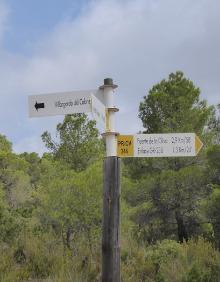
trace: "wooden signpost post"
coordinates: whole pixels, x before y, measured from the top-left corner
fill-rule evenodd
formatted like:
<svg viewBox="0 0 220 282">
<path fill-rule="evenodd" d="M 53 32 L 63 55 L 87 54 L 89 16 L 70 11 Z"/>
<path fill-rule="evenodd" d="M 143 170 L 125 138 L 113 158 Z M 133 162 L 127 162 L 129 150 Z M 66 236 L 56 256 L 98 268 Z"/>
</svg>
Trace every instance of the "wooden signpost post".
<svg viewBox="0 0 220 282">
<path fill-rule="evenodd" d="M 102 282 L 120 282 L 120 158 L 117 157 L 117 134 L 115 131 L 115 113 L 119 110 L 114 105 L 114 89 L 118 87 L 113 84 L 113 80 L 109 78 L 104 80 L 104 85 L 99 88 L 103 89 L 107 114 L 106 131 L 103 135 L 105 137 L 106 149 L 106 157 L 104 161 L 104 175 L 103 198 L 103 212 L 102 235 Z"/>
<path fill-rule="evenodd" d="M 198 136 L 194 133 L 177 133 L 155 134 L 119 135 L 115 130 L 115 114 L 118 110 L 114 104 L 114 90 L 118 86 L 113 84 L 112 78 L 106 78 L 103 85 L 97 90 L 76 91 L 50 94 L 29 96 L 28 102 L 29 104 L 29 117 L 39 117 L 57 115 L 63 115 L 77 113 L 84 113 L 93 112 L 93 116 L 97 122 L 101 123 L 106 131 L 102 134 L 105 139 L 106 149 L 106 157 L 104 161 L 103 198 L 102 246 L 102 282 L 120 282 L 120 157 L 182 157 L 197 156 L 203 145 Z"/>
</svg>

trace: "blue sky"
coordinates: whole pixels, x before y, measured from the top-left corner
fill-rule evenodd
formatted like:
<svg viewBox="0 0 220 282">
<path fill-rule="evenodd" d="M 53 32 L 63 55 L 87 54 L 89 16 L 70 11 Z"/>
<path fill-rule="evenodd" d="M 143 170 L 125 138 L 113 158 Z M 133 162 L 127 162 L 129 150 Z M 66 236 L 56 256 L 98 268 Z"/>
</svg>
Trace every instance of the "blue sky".
<svg viewBox="0 0 220 282">
<path fill-rule="evenodd" d="M 116 105 L 121 109 L 117 116 L 117 128 L 120 133 L 137 133 L 141 128 L 141 123 L 137 116 L 139 104 L 143 97 L 153 85 L 177 70 L 182 70 L 201 90 L 201 98 L 208 100 L 209 104 L 216 104 L 220 102 L 219 87 L 220 67 L 220 39 L 219 35 L 220 17 L 220 0 L 184 0 L 180 1 L 172 0 L 100 0 L 84 1 L 62 0 L 0 0 L 0 95 L 1 101 L 0 122 L 0 133 L 6 135 L 13 143 L 15 152 L 34 151 L 42 153 L 45 149 L 41 141 L 40 135 L 46 130 L 54 132 L 56 125 L 63 118 L 57 117 L 34 119 L 28 118 L 28 112 L 27 99 L 28 95 L 65 91 L 93 89 L 98 87 L 102 84 L 105 77 L 112 77 L 119 86 L 116 96 Z"/>
<path fill-rule="evenodd" d="M 7 31 L 5 35 L 4 42 L 4 47 L 10 51 L 17 53 L 21 53 L 25 55 L 31 53 L 34 47 L 34 42 L 39 40 L 39 38 L 44 37 L 53 30 L 56 25 L 63 21 L 67 19 L 73 19 L 79 15 L 86 2 L 82 0 L 81 1 L 63 0 L 39 0 L 35 1 L 31 0 L 8 0 L 6 3 L 9 10 L 8 26 Z"/>
</svg>

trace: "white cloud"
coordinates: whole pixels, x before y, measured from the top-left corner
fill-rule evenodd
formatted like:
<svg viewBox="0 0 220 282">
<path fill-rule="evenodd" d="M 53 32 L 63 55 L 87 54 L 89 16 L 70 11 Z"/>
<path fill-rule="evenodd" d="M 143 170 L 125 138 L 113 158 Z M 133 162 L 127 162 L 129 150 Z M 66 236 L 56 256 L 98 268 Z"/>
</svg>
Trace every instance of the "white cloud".
<svg viewBox="0 0 220 282">
<path fill-rule="evenodd" d="M 0 117 L 8 119 L 6 127 L 1 126 L 0 130 L 6 132 L 15 142 L 15 148 L 27 147 L 25 139 L 40 135 L 44 130 L 54 128 L 59 118 L 48 118 L 31 121 L 27 119 L 27 106 L 26 101 L 27 95 L 57 91 L 84 89 L 89 89 L 100 86 L 104 77 L 112 77 L 120 85 L 116 95 L 117 105 L 123 110 L 118 115 L 118 129 L 123 133 L 135 133 L 140 129 L 141 125 L 137 118 L 139 103 L 150 87 L 173 71 L 181 69 L 202 89 L 202 97 L 207 98 L 212 103 L 219 102 L 218 88 L 220 72 L 219 65 L 219 58 L 220 41 L 218 28 L 220 24 L 220 19 L 218 15 L 220 4 L 218 0 L 209 1 L 205 0 L 185 0 L 181 1 L 169 0 L 165 1 L 159 0 L 116 0 L 91 1 L 77 18 L 67 20 L 57 25 L 52 33 L 45 38 L 39 38 L 31 58 L 19 58 L 10 54 L 1 56 L 0 71 L 3 82 L 0 88 L 0 97 L 4 93 L 3 110 Z M 0 35 L 4 30 L 4 21 L 0 21 Z M 0 18 L 1 14 L 1 1 L 0 3 Z M 40 150 L 36 145 L 36 150 Z"/>
</svg>

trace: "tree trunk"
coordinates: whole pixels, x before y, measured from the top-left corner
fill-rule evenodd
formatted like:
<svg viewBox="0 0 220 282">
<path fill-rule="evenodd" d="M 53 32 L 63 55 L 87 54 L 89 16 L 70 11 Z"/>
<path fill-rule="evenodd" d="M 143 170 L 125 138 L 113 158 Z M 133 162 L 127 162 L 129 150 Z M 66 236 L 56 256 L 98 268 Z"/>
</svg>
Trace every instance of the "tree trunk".
<svg viewBox="0 0 220 282">
<path fill-rule="evenodd" d="M 71 247 L 71 245 L 70 240 L 71 242 L 72 228 L 70 227 L 68 227 L 66 233 L 66 245 L 69 250 Z"/>
<path fill-rule="evenodd" d="M 188 236 L 184 222 L 183 217 L 179 211 L 175 211 L 175 217 L 177 222 L 178 234 L 178 241 L 181 243 L 183 243 L 184 239 L 187 243 L 188 239 Z"/>
</svg>

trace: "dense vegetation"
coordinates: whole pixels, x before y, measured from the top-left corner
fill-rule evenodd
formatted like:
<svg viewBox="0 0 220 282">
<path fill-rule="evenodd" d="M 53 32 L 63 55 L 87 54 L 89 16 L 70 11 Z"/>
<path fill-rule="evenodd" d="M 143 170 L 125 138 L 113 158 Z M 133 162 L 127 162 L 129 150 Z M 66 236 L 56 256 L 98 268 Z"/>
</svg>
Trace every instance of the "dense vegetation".
<svg viewBox="0 0 220 282">
<path fill-rule="evenodd" d="M 121 260 L 122 282 L 151 281 L 179 281 L 183 282 L 204 281 L 220 281 L 220 132 L 219 105 L 210 106 L 200 98 L 200 90 L 180 72 L 169 74 L 169 78 L 153 86 L 149 93 L 140 103 L 139 114 L 145 129 L 145 133 L 194 132 L 203 140 L 204 148 L 197 157 L 179 158 L 124 159 L 122 167 L 121 228 Z M 4 135 L 0 136 L 0 281 L 8 282 L 25 281 L 74 281 L 78 282 L 99 281 L 100 277 L 102 202 L 102 193 L 104 145 L 95 126 L 95 122 L 90 120 L 83 114 L 67 115 L 62 123 L 57 125 L 57 137 L 55 141 L 48 132 L 43 133 L 42 138 L 50 152 L 40 157 L 35 153 L 14 154 L 12 150 L 12 145 Z"/>
</svg>

